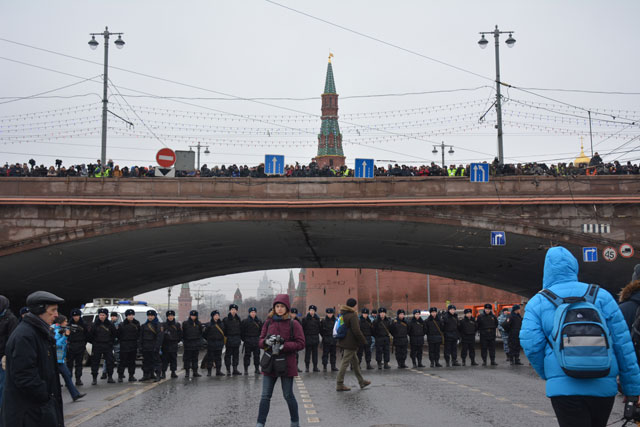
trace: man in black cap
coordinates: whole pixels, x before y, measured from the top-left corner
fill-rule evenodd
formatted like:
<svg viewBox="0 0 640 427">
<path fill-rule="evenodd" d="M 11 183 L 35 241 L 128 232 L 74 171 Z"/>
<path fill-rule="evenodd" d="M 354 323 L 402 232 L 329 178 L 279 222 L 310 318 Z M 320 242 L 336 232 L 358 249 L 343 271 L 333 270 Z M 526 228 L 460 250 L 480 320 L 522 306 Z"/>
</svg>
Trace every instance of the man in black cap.
<svg viewBox="0 0 640 427">
<path fill-rule="evenodd" d="M 483 361 L 482 365 L 486 367 L 487 361 L 487 353 L 488 351 L 492 366 L 497 366 L 495 359 L 496 330 L 498 326 L 498 320 L 492 311 L 492 305 L 488 303 L 484 305 L 484 311 L 477 316 L 477 324 L 480 336 L 481 352 L 481 357 Z"/>
<path fill-rule="evenodd" d="M 82 314 L 80 309 L 74 308 L 70 314 L 70 334 L 68 337 L 68 344 L 67 365 L 70 373 L 73 377 L 73 372 L 75 367 L 75 386 L 83 386 L 82 378 L 83 361 L 89 334 L 89 327 L 87 326 L 82 318 Z"/>
<path fill-rule="evenodd" d="M 244 343 L 244 354 L 243 358 L 244 374 L 248 375 L 249 367 L 251 363 L 251 357 L 253 354 L 253 361 L 256 375 L 260 375 L 260 356 L 259 339 L 262 329 L 263 323 L 257 316 L 257 310 L 254 306 L 249 309 L 249 316 L 243 320 L 241 325 L 242 339 Z"/>
<path fill-rule="evenodd" d="M 371 365 L 372 353 L 371 349 L 372 339 L 372 323 L 369 317 L 369 309 L 364 307 L 361 311 L 361 315 L 359 321 L 360 325 L 360 329 L 362 333 L 365 338 L 366 342 L 365 344 L 360 346 L 358 350 L 357 356 L 360 364 L 364 356 L 366 363 L 366 369 L 369 370 L 374 369 Z"/>
<path fill-rule="evenodd" d="M 440 354 L 440 347 L 444 339 L 444 336 L 442 332 L 443 327 L 441 319 L 438 315 L 438 309 L 432 306 L 429 310 L 430 315 L 425 322 L 425 332 L 427 336 L 427 340 L 429 353 L 430 365 L 431 368 L 436 367 L 443 367 L 439 362 Z"/>
<path fill-rule="evenodd" d="M 141 326 L 140 343 L 143 356 L 143 377 L 140 381 L 154 380 L 154 382 L 160 381 L 161 373 L 160 349 L 161 349 L 164 336 L 164 331 L 163 324 L 160 323 L 155 310 L 151 309 L 147 311 L 147 321 Z"/>
<path fill-rule="evenodd" d="M 118 338 L 120 345 L 120 362 L 118 368 L 118 382 L 123 382 L 125 369 L 128 371 L 128 382 L 134 382 L 138 380 L 135 377 L 135 367 L 138 344 L 141 328 L 140 324 L 135 318 L 135 312 L 132 308 L 125 311 L 125 319 L 118 326 Z"/>
<path fill-rule="evenodd" d="M 392 323 L 386 316 L 387 310 L 383 307 L 378 308 L 378 315 L 376 319 L 373 323 L 373 335 L 375 339 L 376 358 L 378 369 L 382 369 L 384 360 L 384 369 L 390 369 L 389 363 L 390 357 L 390 345 L 392 337 L 390 331 Z"/>
<path fill-rule="evenodd" d="M 0 409 L 0 424 L 6 427 L 21 426 L 53 426 L 58 427 L 64 425 L 63 409 L 57 359 L 56 344 L 51 332 L 51 326 L 58 315 L 58 305 L 65 301 L 50 292 L 38 291 L 28 295 L 26 302 L 30 310 L 12 333 L 6 344 L 6 374 L 4 391 Z"/>
<path fill-rule="evenodd" d="M 420 315 L 421 311 L 418 309 L 413 309 L 413 315 L 408 324 L 408 331 L 410 342 L 410 355 L 412 362 L 414 368 L 420 368 L 425 366 L 422 363 L 425 329 L 423 320 Z"/>
<path fill-rule="evenodd" d="M 407 368 L 406 364 L 407 350 L 409 344 L 408 335 L 408 324 L 405 318 L 405 311 L 402 309 L 398 309 L 396 319 L 394 320 L 390 331 L 393 337 L 393 343 L 395 350 L 396 359 L 399 369 L 403 369 Z"/>
<path fill-rule="evenodd" d="M 459 329 L 461 340 L 461 353 L 462 365 L 466 367 L 466 358 L 468 353 L 472 366 L 476 366 L 478 365 L 475 360 L 475 339 L 477 331 L 477 324 L 475 319 L 472 314 L 472 309 L 466 308 L 464 311 L 464 317 L 459 323 Z"/>
<path fill-rule="evenodd" d="M 506 319 L 502 325 L 509 335 L 508 339 L 509 351 L 508 357 L 511 365 L 523 365 L 520 360 L 520 339 L 519 337 L 522 324 L 522 318 L 520 314 L 520 305 L 516 304 L 512 306 L 511 313 Z"/>
<path fill-rule="evenodd" d="M 232 303 L 229 307 L 229 313 L 223 320 L 223 330 L 226 337 L 227 338 L 225 355 L 224 357 L 227 376 L 234 375 L 241 375 L 241 373 L 238 369 L 239 361 L 239 351 L 242 339 L 241 338 L 241 320 L 237 314 L 238 306 Z M 233 371 L 231 373 L 231 367 L 233 367 Z"/>
<path fill-rule="evenodd" d="M 182 323 L 182 327 L 184 350 L 183 358 L 185 373 L 185 378 L 189 378 L 190 374 L 190 370 L 193 370 L 193 376 L 198 377 L 202 376 L 198 372 L 198 359 L 199 351 L 202 345 L 202 339 L 203 327 L 201 323 L 198 319 L 198 311 L 192 309 L 188 319 Z"/>
<path fill-rule="evenodd" d="M 461 366 L 457 360 L 457 344 L 459 337 L 459 331 L 458 327 L 459 325 L 458 316 L 456 312 L 456 307 L 453 305 L 448 305 L 447 312 L 443 317 L 444 351 L 444 356 L 447 367 L 451 366 Z"/>
<path fill-rule="evenodd" d="M 318 365 L 318 350 L 320 330 L 320 318 L 316 313 L 317 307 L 314 305 L 310 305 L 308 313 L 302 320 L 302 325 L 305 336 L 305 372 L 309 372 L 311 360 L 313 363 L 313 372 L 319 372 Z"/>
<path fill-rule="evenodd" d="M 93 378 L 92 385 L 97 385 L 97 379 L 101 358 L 104 357 L 107 367 L 108 383 L 115 383 L 113 378 L 114 362 L 113 346 L 117 335 L 117 331 L 111 322 L 107 318 L 109 311 L 105 308 L 98 309 L 98 315 L 91 327 L 90 332 L 90 341 L 92 342 L 91 371 Z"/>
<path fill-rule="evenodd" d="M 322 349 L 323 347 L 322 358 L 323 369 L 326 373 L 328 363 L 331 362 L 331 371 L 338 371 L 336 364 L 336 340 L 333 336 L 333 331 L 336 320 L 333 308 L 326 308 L 326 317 L 320 321 L 320 327 L 322 339 Z"/>
<path fill-rule="evenodd" d="M 222 351 L 226 342 L 226 337 L 223 331 L 223 326 L 218 309 L 214 310 L 210 313 L 211 321 L 206 324 L 204 329 L 203 336 L 207 342 L 207 352 L 203 362 L 207 369 L 207 376 L 211 376 L 213 367 L 215 364 L 216 372 L 216 376 L 225 376 L 221 371 L 222 367 Z"/>
<path fill-rule="evenodd" d="M 177 378 L 176 369 L 177 371 L 177 359 L 178 345 L 182 338 L 182 328 L 180 323 L 175 320 L 175 310 L 168 310 L 166 313 L 166 322 L 163 323 L 164 335 L 162 346 L 161 365 L 162 363 L 161 371 L 162 369 L 161 377 L 162 379 L 166 378 L 166 371 L 168 367 L 170 367 L 171 373 L 171 378 Z"/>
<path fill-rule="evenodd" d="M 6 343 L 9 337 L 18 324 L 18 320 L 9 307 L 10 307 L 10 303 L 9 299 L 2 295 L 0 295 L 0 360 L 4 358 Z M 5 372 L 0 363 L 0 401 L 1 403 L 5 374 Z"/>
</svg>

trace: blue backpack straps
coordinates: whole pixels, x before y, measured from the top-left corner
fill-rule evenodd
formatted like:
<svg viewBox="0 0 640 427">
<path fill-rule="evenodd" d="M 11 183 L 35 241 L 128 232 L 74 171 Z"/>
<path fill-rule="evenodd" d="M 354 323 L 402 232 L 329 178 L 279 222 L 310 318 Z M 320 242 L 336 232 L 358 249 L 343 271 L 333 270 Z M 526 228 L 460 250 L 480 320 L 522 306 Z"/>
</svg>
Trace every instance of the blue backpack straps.
<svg viewBox="0 0 640 427">
<path fill-rule="evenodd" d="M 539 293 L 550 301 L 556 308 L 560 306 L 560 305 L 564 303 L 564 299 L 558 296 L 554 293 L 548 289 L 543 289 L 543 290 L 539 292 Z"/>
</svg>

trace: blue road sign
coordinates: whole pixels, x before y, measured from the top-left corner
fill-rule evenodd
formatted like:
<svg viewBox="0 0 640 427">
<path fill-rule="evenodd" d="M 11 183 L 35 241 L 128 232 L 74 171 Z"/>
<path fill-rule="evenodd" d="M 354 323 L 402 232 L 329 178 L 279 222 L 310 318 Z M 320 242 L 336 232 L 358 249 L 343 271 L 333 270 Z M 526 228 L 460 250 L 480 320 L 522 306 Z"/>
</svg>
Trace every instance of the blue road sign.
<svg viewBox="0 0 640 427">
<path fill-rule="evenodd" d="M 355 178 L 374 178 L 374 159 L 355 159 Z"/>
<path fill-rule="evenodd" d="M 284 175 L 284 155 L 274 155 L 267 154 L 265 157 L 265 174 L 270 175 Z"/>
<path fill-rule="evenodd" d="M 503 231 L 492 231 L 491 234 L 491 246 L 506 246 L 506 233 Z"/>
<path fill-rule="evenodd" d="M 595 247 L 583 247 L 583 262 L 598 262 L 598 249 Z"/>
<path fill-rule="evenodd" d="M 470 182 L 489 182 L 489 164 L 485 163 L 472 163 L 470 166 Z"/>
</svg>

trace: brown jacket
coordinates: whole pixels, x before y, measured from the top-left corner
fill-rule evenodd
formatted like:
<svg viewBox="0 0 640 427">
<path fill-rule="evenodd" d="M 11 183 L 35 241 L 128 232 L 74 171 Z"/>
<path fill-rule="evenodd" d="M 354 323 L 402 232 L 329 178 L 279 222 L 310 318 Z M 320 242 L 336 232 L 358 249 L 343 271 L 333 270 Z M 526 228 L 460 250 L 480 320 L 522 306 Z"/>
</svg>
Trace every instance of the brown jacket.
<svg viewBox="0 0 640 427">
<path fill-rule="evenodd" d="M 360 329 L 359 321 L 357 313 L 355 309 L 346 305 L 342 305 L 340 309 L 340 313 L 344 320 L 344 323 L 347 327 L 347 332 L 346 337 L 338 341 L 338 346 L 344 349 L 356 350 L 362 345 L 366 344 L 366 339 Z"/>
</svg>

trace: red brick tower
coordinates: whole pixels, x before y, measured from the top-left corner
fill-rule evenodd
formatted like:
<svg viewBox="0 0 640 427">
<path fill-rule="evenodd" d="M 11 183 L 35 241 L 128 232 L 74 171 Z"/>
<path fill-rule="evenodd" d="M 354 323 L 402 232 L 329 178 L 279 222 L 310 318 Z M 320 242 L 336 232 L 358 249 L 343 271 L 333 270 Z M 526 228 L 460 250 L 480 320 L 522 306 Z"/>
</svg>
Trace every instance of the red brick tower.
<svg viewBox="0 0 640 427">
<path fill-rule="evenodd" d="M 192 308 L 192 297 L 190 291 L 189 285 L 190 284 L 186 283 L 181 285 L 181 291 L 178 300 L 178 321 L 184 321 L 188 319 L 189 313 Z"/>
<path fill-rule="evenodd" d="M 290 275 L 288 283 L 287 292 L 289 299 L 290 303 L 293 304 L 294 302 L 295 297 L 296 293 L 296 286 L 292 271 L 290 271 Z"/>
<path fill-rule="evenodd" d="M 318 148 L 317 155 L 313 160 L 321 167 L 328 166 L 336 168 L 345 165 L 345 158 L 342 146 L 342 135 L 340 132 L 338 121 L 338 95 L 336 91 L 332 67 L 331 58 L 334 54 L 330 54 L 326 76 L 324 92 L 321 96 L 322 98 L 322 122 L 320 134 L 318 136 Z"/>
</svg>

